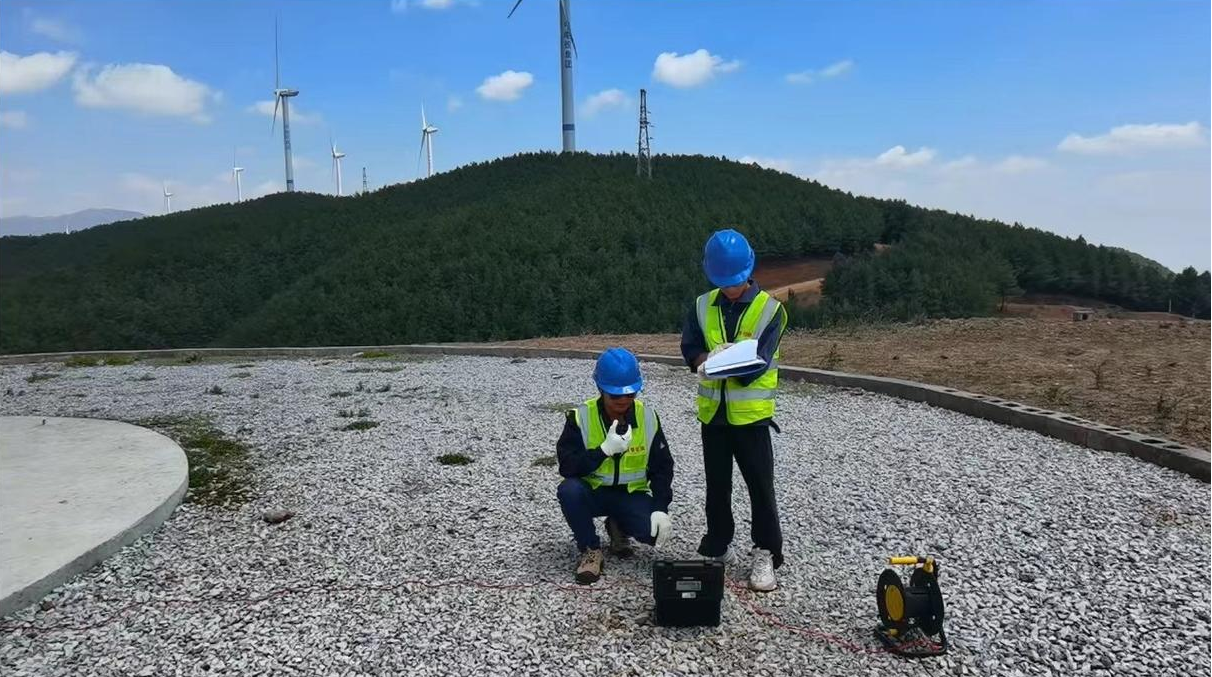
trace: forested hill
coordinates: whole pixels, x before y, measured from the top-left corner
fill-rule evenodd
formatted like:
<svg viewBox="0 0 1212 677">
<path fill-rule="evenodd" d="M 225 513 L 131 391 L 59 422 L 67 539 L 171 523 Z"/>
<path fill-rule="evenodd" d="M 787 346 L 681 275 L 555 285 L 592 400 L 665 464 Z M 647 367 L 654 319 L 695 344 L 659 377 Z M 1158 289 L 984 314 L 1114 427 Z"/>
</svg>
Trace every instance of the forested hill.
<svg viewBox="0 0 1212 677">
<path fill-rule="evenodd" d="M 107 225 L 68 235 L 0 238 L 0 352 L 83 349 L 269 345 L 325 345 L 497 339 L 590 332 L 649 332 L 674 330 L 694 295 L 707 287 L 700 268 L 703 241 L 714 229 L 730 225 L 747 234 L 760 256 L 837 255 L 841 264 L 826 280 L 824 303 L 796 321 L 815 323 L 854 317 L 964 316 L 992 312 L 1003 293 L 1021 290 L 1094 296 L 1134 309 L 1164 309 L 1183 279 L 1134 262 L 1129 254 L 1034 230 L 849 195 L 787 174 L 701 156 L 656 157 L 651 182 L 635 178 L 633 155 L 527 154 L 466 167 L 425 180 L 348 198 L 296 193 Z M 1207 273 L 1193 278 L 1192 312 L 1207 316 Z M 896 245 L 884 256 L 868 253 L 880 240 Z"/>
</svg>

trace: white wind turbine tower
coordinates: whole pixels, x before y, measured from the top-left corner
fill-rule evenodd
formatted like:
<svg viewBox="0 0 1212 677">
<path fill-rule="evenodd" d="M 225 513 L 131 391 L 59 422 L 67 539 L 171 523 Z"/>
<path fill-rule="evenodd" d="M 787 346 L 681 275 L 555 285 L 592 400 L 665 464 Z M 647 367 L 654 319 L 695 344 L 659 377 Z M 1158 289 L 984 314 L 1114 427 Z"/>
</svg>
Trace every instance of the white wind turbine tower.
<svg viewBox="0 0 1212 677">
<path fill-rule="evenodd" d="M 562 126 L 562 152 L 575 152 L 575 127 L 573 93 L 573 76 L 572 63 L 577 51 L 571 28 L 570 15 L 570 0 L 557 0 L 559 11 L 560 63 Z M 507 16 L 511 17 L 523 0 L 518 0 Z"/>
<path fill-rule="evenodd" d="M 278 25 L 275 21 L 275 87 L 273 91 L 275 98 L 274 118 L 271 124 L 271 136 L 276 124 L 277 112 L 280 104 L 282 110 L 286 190 L 291 193 L 294 189 L 293 166 L 291 152 L 290 130 L 289 123 L 289 98 L 299 95 L 299 90 L 281 87 L 280 82 L 278 46 Z"/>
<path fill-rule="evenodd" d="M 237 202 L 241 202 L 242 198 L 241 179 L 240 174 L 244 171 L 243 167 L 236 166 L 236 158 L 235 151 L 233 151 L 233 162 L 232 173 L 237 193 Z"/>
<path fill-rule="evenodd" d="M 175 194 L 168 190 L 166 181 L 163 184 L 163 201 L 164 211 L 166 214 L 171 213 L 171 197 Z"/>
<path fill-rule="evenodd" d="M 421 131 L 422 135 L 421 147 L 420 152 L 427 152 L 427 170 L 426 177 L 432 176 L 433 168 L 432 135 L 437 133 L 439 130 L 427 122 L 423 105 L 422 107 L 422 127 Z M 418 159 L 418 164 L 420 159 L 420 153 Z"/>
<path fill-rule="evenodd" d="M 346 154 L 337 150 L 330 134 L 330 150 L 332 159 L 333 167 L 335 171 L 337 186 L 337 197 L 343 196 L 342 184 L 341 159 L 347 156 Z"/>
</svg>

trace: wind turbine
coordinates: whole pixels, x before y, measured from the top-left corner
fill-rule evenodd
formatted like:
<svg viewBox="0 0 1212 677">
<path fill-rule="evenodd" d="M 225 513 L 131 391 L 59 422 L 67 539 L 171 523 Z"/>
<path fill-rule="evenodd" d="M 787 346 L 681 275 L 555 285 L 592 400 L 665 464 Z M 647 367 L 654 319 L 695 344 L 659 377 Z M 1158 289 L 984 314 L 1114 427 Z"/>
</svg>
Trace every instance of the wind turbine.
<svg viewBox="0 0 1212 677">
<path fill-rule="evenodd" d="M 427 122 L 423 105 L 422 107 L 422 127 L 421 131 L 422 135 L 421 148 L 418 157 L 418 164 L 420 160 L 420 152 L 427 152 L 427 171 L 426 178 L 432 176 L 433 168 L 432 135 L 437 133 L 439 130 Z"/>
<path fill-rule="evenodd" d="M 171 198 L 174 194 L 168 190 L 166 182 L 163 182 L 163 198 L 164 210 L 166 214 L 171 213 Z"/>
<path fill-rule="evenodd" d="M 271 125 L 271 136 L 276 124 L 277 112 L 280 104 L 282 111 L 285 166 L 286 192 L 294 192 L 293 168 L 291 149 L 289 118 L 289 98 L 299 95 L 299 90 L 281 87 L 280 83 L 279 60 L 279 49 L 278 24 L 275 20 L 275 87 L 273 91 L 275 98 L 274 116 Z"/>
<path fill-rule="evenodd" d="M 338 151 L 335 146 L 330 135 L 330 148 L 333 165 L 335 170 L 337 185 L 337 197 L 343 196 L 342 184 L 341 159 L 347 156 L 346 154 Z"/>
<path fill-rule="evenodd" d="M 570 0 L 557 0 L 559 11 L 560 59 L 563 152 L 575 152 L 575 132 L 572 61 L 577 52 L 570 21 Z M 523 0 L 517 0 L 507 18 L 512 16 Z"/>
<path fill-rule="evenodd" d="M 237 202 L 241 202 L 242 198 L 241 179 L 240 174 L 244 171 L 243 167 L 236 166 L 236 155 L 233 149 L 233 163 L 232 172 L 235 185 L 237 192 Z"/>
</svg>

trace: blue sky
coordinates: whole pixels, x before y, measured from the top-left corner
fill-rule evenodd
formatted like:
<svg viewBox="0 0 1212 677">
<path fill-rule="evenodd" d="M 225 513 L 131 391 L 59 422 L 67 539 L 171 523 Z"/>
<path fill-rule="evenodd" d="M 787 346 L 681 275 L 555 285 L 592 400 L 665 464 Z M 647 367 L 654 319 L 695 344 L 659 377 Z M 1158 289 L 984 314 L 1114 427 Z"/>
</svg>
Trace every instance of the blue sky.
<svg viewBox="0 0 1212 677">
<path fill-rule="evenodd" d="M 572 1 L 572 21 L 579 53 L 575 77 L 579 150 L 634 151 L 637 89 L 648 88 L 654 151 L 742 158 L 849 190 L 1011 221 L 1134 249 L 1174 267 L 1209 268 L 1209 78 L 1209 3 L 1172 1 L 834 2 Z M 291 104 L 298 188 L 334 192 L 327 147 L 330 132 L 343 153 L 346 191 L 358 188 L 363 165 L 374 187 L 416 178 L 422 102 L 436 127 L 435 166 L 439 170 L 522 151 L 559 148 L 558 24 L 555 0 L 528 0 L 506 21 L 512 1 L 392 0 L 6 2 L 0 8 L 0 215 L 50 214 L 100 206 L 160 212 L 160 182 L 168 181 L 176 209 L 234 199 L 230 170 L 234 148 L 247 196 L 278 190 L 283 183 L 281 136 L 254 106 L 272 100 L 274 16 L 281 21 L 283 83 L 302 92 Z"/>
</svg>

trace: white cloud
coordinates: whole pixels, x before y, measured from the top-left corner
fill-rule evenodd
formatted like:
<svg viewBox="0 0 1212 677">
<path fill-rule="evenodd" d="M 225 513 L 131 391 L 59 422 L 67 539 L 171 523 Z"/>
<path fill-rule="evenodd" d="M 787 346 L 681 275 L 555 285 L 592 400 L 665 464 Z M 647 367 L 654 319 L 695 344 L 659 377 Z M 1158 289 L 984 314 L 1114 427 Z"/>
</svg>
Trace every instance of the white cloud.
<svg viewBox="0 0 1212 677">
<path fill-rule="evenodd" d="M 608 108 L 617 107 L 624 107 L 630 104 L 630 98 L 621 90 L 616 88 L 602 91 L 589 97 L 583 105 L 581 109 L 585 116 L 592 117 L 598 113 Z"/>
<path fill-rule="evenodd" d="M 831 78 L 846 74 L 853 69 L 854 63 L 851 59 L 847 59 L 833 63 L 820 71 L 823 78 Z"/>
<path fill-rule="evenodd" d="M 743 164 L 755 164 L 762 167 L 792 174 L 796 173 L 797 162 L 793 160 L 784 158 L 770 158 L 758 157 L 746 155 L 737 160 Z"/>
<path fill-rule="evenodd" d="M 1032 157 L 1017 155 L 1011 155 L 993 166 L 996 171 L 1008 174 L 1020 174 L 1034 171 L 1048 167 L 1048 162 L 1041 158 Z"/>
<path fill-rule="evenodd" d="M 947 172 L 963 171 L 973 169 L 979 165 L 979 161 L 973 155 L 967 155 L 960 158 L 946 162 L 941 166 L 941 170 Z"/>
<path fill-rule="evenodd" d="M 79 29 L 60 20 L 43 17 L 29 16 L 29 27 L 32 33 L 60 42 L 74 44 L 82 41 L 82 34 Z"/>
<path fill-rule="evenodd" d="M 785 76 L 786 81 L 792 84 L 803 85 L 811 84 L 819 79 L 829 79 L 841 76 L 851 71 L 854 67 L 854 63 L 851 59 L 846 59 L 829 65 L 819 71 L 809 70 L 795 73 L 791 73 Z"/>
<path fill-rule="evenodd" d="M 711 54 L 705 49 L 700 49 L 692 53 L 681 55 L 675 52 L 666 52 L 659 54 L 655 61 L 651 77 L 658 81 L 679 88 L 695 87 L 706 83 L 718 74 L 733 72 L 740 68 L 741 62 L 737 60 L 726 61 L 720 56 Z"/>
<path fill-rule="evenodd" d="M 425 10 L 438 11 L 450 9 L 457 4 L 474 5 L 479 3 L 475 0 L 391 0 L 390 7 L 392 12 L 399 14 L 406 14 L 410 8 L 420 8 Z"/>
<path fill-rule="evenodd" d="M 18 110 L 7 110 L 5 111 L 0 111 L 0 127 L 18 130 L 26 128 L 28 124 L 28 116 L 24 111 Z"/>
<path fill-rule="evenodd" d="M 211 121 L 207 106 L 221 98 L 220 94 L 206 85 L 178 75 L 167 66 L 156 64 L 131 63 L 106 65 L 94 78 L 89 67 L 77 71 L 73 78 L 76 103 L 84 107 L 125 109 L 147 114 L 186 117 L 196 122 L 205 123 Z"/>
<path fill-rule="evenodd" d="M 793 166 L 806 169 L 794 173 L 855 194 L 906 200 L 912 204 L 1038 227 L 1073 238 L 1082 233 L 1091 242 L 1127 247 L 1177 269 L 1191 265 L 1207 270 L 1210 236 L 1207 224 L 1212 220 L 1207 187 L 1212 180 L 1206 155 L 1195 153 L 1139 158 L 1130 169 L 1107 163 L 1088 163 L 1063 153 L 1046 159 L 1022 154 L 980 159 L 969 155 L 950 159 L 937 153 L 928 161 L 904 167 L 904 159 L 918 154 L 893 148 L 882 164 L 870 156 L 793 162 Z"/>
<path fill-rule="evenodd" d="M 76 54 L 67 52 L 59 52 L 55 53 L 41 52 L 24 57 L 4 51 L 0 51 L 0 94 L 12 94 L 38 91 L 50 87 L 67 74 L 76 61 Z"/>
<path fill-rule="evenodd" d="M 290 118 L 292 124 L 311 124 L 321 122 L 323 117 L 319 114 L 305 112 L 292 102 L 290 106 Z M 268 117 L 273 117 L 276 103 L 272 100 L 266 101 L 258 101 L 246 108 L 246 112 L 258 114 Z M 283 117 L 280 109 L 277 114 L 279 121 Z"/>
<path fill-rule="evenodd" d="M 512 70 L 507 70 L 498 75 L 488 77 L 476 90 L 479 95 L 486 100 L 503 101 L 514 101 L 518 99 L 526 88 L 533 84 L 533 75 L 528 72 L 516 72 Z"/>
<path fill-rule="evenodd" d="M 464 103 L 462 99 L 455 95 L 450 95 L 447 100 L 446 108 L 448 112 L 454 112 L 463 107 Z"/>
<path fill-rule="evenodd" d="M 881 166 L 896 168 L 910 168 L 930 163 L 936 155 L 936 150 L 924 147 L 910 154 L 901 144 L 893 147 L 876 157 L 875 164 Z"/>
<path fill-rule="evenodd" d="M 1075 133 L 1069 134 L 1058 144 L 1058 150 L 1093 155 L 1126 154 L 1141 151 L 1194 148 L 1200 148 L 1207 144 L 1206 130 L 1197 122 L 1190 122 L 1185 124 L 1132 124 L 1115 127 L 1106 134 L 1090 137 L 1085 137 Z"/>
</svg>

